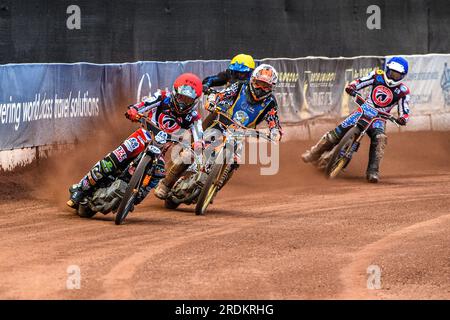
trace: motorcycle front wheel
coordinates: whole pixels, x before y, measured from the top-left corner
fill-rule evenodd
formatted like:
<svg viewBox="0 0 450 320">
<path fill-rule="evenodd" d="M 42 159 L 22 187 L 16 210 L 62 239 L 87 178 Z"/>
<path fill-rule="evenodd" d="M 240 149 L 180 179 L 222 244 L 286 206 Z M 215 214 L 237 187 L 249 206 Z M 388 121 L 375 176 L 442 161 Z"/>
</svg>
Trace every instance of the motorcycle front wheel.
<svg viewBox="0 0 450 320">
<path fill-rule="evenodd" d="M 218 189 L 218 182 L 220 178 L 224 168 L 227 164 L 214 164 L 203 187 L 198 199 L 195 210 L 196 215 L 204 215 L 208 207 L 215 195 Z"/>
<path fill-rule="evenodd" d="M 328 178 L 332 179 L 336 177 L 340 173 L 342 169 L 346 167 L 350 161 L 348 155 L 352 152 L 351 149 L 355 141 L 359 136 L 361 134 L 361 130 L 356 126 L 348 131 L 340 141 L 331 158 L 326 167 L 326 174 Z"/>
<path fill-rule="evenodd" d="M 136 169 L 131 178 L 124 195 L 118 208 L 116 213 L 115 220 L 115 224 L 119 225 L 122 223 L 134 206 L 134 202 L 139 191 L 142 181 L 145 172 L 148 164 L 152 160 L 151 156 L 145 154 L 141 159 Z"/>
</svg>

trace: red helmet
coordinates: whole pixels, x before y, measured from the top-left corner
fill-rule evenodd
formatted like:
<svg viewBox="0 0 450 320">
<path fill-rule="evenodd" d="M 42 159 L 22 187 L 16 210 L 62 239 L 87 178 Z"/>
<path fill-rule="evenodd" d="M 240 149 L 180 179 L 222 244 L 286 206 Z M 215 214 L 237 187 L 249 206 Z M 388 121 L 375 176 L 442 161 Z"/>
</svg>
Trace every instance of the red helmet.
<svg viewBox="0 0 450 320">
<path fill-rule="evenodd" d="M 178 77 L 175 81 L 173 85 L 172 94 L 172 99 L 173 103 L 176 113 L 181 114 L 185 114 L 192 110 L 195 106 L 198 100 L 202 93 L 202 83 L 200 79 L 194 74 L 190 73 L 184 73 Z"/>
</svg>

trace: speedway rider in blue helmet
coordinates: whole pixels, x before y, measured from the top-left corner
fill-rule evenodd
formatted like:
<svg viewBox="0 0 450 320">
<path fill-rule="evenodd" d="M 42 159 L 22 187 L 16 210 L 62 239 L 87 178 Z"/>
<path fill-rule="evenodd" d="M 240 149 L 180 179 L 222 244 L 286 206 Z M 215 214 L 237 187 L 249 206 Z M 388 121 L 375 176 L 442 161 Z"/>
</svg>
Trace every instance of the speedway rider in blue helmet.
<svg viewBox="0 0 450 320">
<path fill-rule="evenodd" d="M 402 57 L 396 56 L 387 60 L 384 70 L 376 69 L 364 77 L 352 81 L 344 90 L 350 95 L 355 96 L 356 92 L 367 87 L 371 88 L 370 94 L 367 98 L 367 102 L 379 110 L 390 113 L 394 106 L 398 107 L 399 116 L 397 120 L 398 124 L 405 126 L 409 118 L 409 113 L 410 89 L 401 82 L 408 73 L 408 61 Z M 382 118 L 373 122 L 367 133 L 371 140 L 368 165 L 366 173 L 366 177 L 369 182 L 375 183 L 379 181 L 379 168 L 380 162 L 383 157 L 387 139 L 385 132 L 386 122 Z M 305 152 L 302 156 L 303 161 L 307 163 L 317 161 L 323 153 L 332 149 L 340 140 L 350 128 L 354 126 L 359 117 L 354 115 L 359 112 L 357 110 L 350 115 L 339 125 L 335 129 L 328 132 L 309 150 Z"/>
</svg>

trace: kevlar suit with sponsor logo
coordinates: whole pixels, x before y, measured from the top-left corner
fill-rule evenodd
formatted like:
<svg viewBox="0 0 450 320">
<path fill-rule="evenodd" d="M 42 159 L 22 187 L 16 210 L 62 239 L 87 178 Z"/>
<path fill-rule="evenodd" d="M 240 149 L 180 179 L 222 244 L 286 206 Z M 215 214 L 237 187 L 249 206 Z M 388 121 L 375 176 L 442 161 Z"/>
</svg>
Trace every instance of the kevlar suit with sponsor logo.
<svg viewBox="0 0 450 320">
<path fill-rule="evenodd" d="M 214 102 L 210 104 L 212 113 L 216 117 L 213 121 L 209 128 L 205 130 L 205 143 L 211 143 L 211 136 L 218 132 L 225 133 L 226 128 L 218 121 L 218 117 L 213 108 L 216 108 L 227 114 L 227 116 L 245 127 L 255 129 L 258 125 L 264 121 L 267 123 L 270 132 L 270 136 L 277 140 L 281 140 L 282 130 L 278 115 L 278 105 L 275 97 L 272 93 L 258 102 L 254 99 L 249 89 L 249 82 L 236 82 L 217 94 Z M 228 175 L 223 185 L 229 180 L 234 172 L 239 166 L 236 159 L 232 167 L 233 168 Z M 236 154 L 237 158 L 241 155 Z"/>
<path fill-rule="evenodd" d="M 250 93 L 248 82 L 235 82 L 216 95 L 214 105 L 222 111 L 226 113 L 229 117 L 246 127 L 251 128 L 255 128 L 264 120 L 267 122 L 269 130 L 277 130 L 281 133 L 281 127 L 278 115 L 278 104 L 273 94 L 260 101 L 255 101 Z M 212 127 L 223 130 L 218 122 L 214 121 L 210 128 Z"/>
<path fill-rule="evenodd" d="M 390 113 L 393 108 L 397 106 L 399 116 L 398 119 L 399 124 L 406 125 L 409 119 L 409 110 L 410 93 L 409 88 L 401 82 L 393 86 L 388 86 L 385 81 L 384 71 L 380 69 L 375 69 L 366 76 L 354 80 L 345 89 L 347 93 L 351 95 L 360 90 L 366 88 L 371 89 L 366 101 L 375 108 L 384 112 Z M 324 152 L 331 150 L 340 140 L 357 122 L 363 111 L 358 108 L 339 124 L 335 129 L 328 132 L 321 138 L 317 144 L 303 154 L 302 157 L 305 162 L 313 162 L 318 160 Z M 380 162 L 384 154 L 384 150 L 387 143 L 387 137 L 385 133 L 386 123 L 385 119 L 378 119 L 372 123 L 367 133 L 371 140 L 368 165 L 366 174 L 368 178 L 371 173 L 378 175 Z"/>
<path fill-rule="evenodd" d="M 184 114 L 175 113 L 173 106 L 173 100 L 170 92 L 163 91 L 159 91 L 149 98 L 145 98 L 140 103 L 130 106 L 129 109 L 136 109 L 139 114 L 147 114 L 147 120 L 151 121 L 154 125 L 163 131 L 170 134 L 176 133 L 180 130 L 190 130 L 194 141 L 197 142 L 201 140 L 203 131 L 202 129 L 201 118 L 196 108 Z M 129 163 L 139 155 L 146 147 L 151 138 L 150 133 L 144 128 L 139 128 L 114 150 L 106 155 L 102 160 L 98 161 L 76 186 L 83 192 L 93 192 L 96 186 L 100 181 L 108 176 L 116 176 L 127 167 Z M 155 187 L 158 183 L 165 175 L 165 165 L 164 156 L 170 144 L 167 144 L 163 149 L 145 194 L 138 201 L 142 201 L 151 189 Z"/>
<path fill-rule="evenodd" d="M 219 108 L 231 118 L 246 127 L 250 128 L 254 128 L 264 120 L 267 122 L 270 132 L 279 139 L 282 133 L 282 129 L 280 123 L 277 113 L 278 109 L 277 101 L 272 94 L 260 101 L 255 101 L 250 94 L 248 82 L 235 82 L 214 96 L 214 101 L 210 104 L 214 108 Z M 172 167 L 167 175 L 159 184 L 154 195 L 163 199 L 189 165 L 185 163 L 178 163 Z M 213 118 L 212 123 L 204 132 L 204 139 L 206 144 L 212 143 L 210 140 L 213 135 L 217 139 L 216 133 L 223 134 L 225 128 L 217 120 Z M 234 171 L 232 170 L 227 178 L 227 182 Z M 159 196 L 159 189 L 165 189 L 160 193 L 165 196 Z M 237 169 L 238 165 L 236 162 L 232 168 Z M 210 112 L 214 112 L 211 108 Z"/>
</svg>

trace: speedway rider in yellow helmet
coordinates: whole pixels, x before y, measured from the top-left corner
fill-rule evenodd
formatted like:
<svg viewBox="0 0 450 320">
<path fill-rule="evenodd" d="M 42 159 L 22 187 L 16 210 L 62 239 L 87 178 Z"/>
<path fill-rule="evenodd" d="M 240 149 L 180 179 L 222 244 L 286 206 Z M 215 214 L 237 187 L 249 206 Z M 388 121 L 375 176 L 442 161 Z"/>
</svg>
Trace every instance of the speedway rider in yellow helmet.
<svg viewBox="0 0 450 320">
<path fill-rule="evenodd" d="M 232 58 L 228 67 L 227 70 L 220 72 L 216 75 L 207 77 L 202 81 L 203 87 L 203 92 L 206 93 L 211 87 L 215 87 L 228 86 L 238 81 L 248 81 L 252 73 L 255 68 L 255 62 L 251 56 L 246 54 L 238 54 Z M 213 119 L 213 113 L 211 113 L 203 120 L 203 128 L 204 130 L 209 127 L 212 123 Z"/>
<path fill-rule="evenodd" d="M 251 55 L 243 54 L 238 54 L 231 60 L 227 70 L 221 72 L 216 75 L 207 77 L 202 81 L 203 85 L 203 92 L 205 92 L 211 87 L 215 87 L 227 85 L 231 84 L 237 81 L 245 81 L 249 79 L 252 73 L 255 68 L 255 63 Z"/>
</svg>

